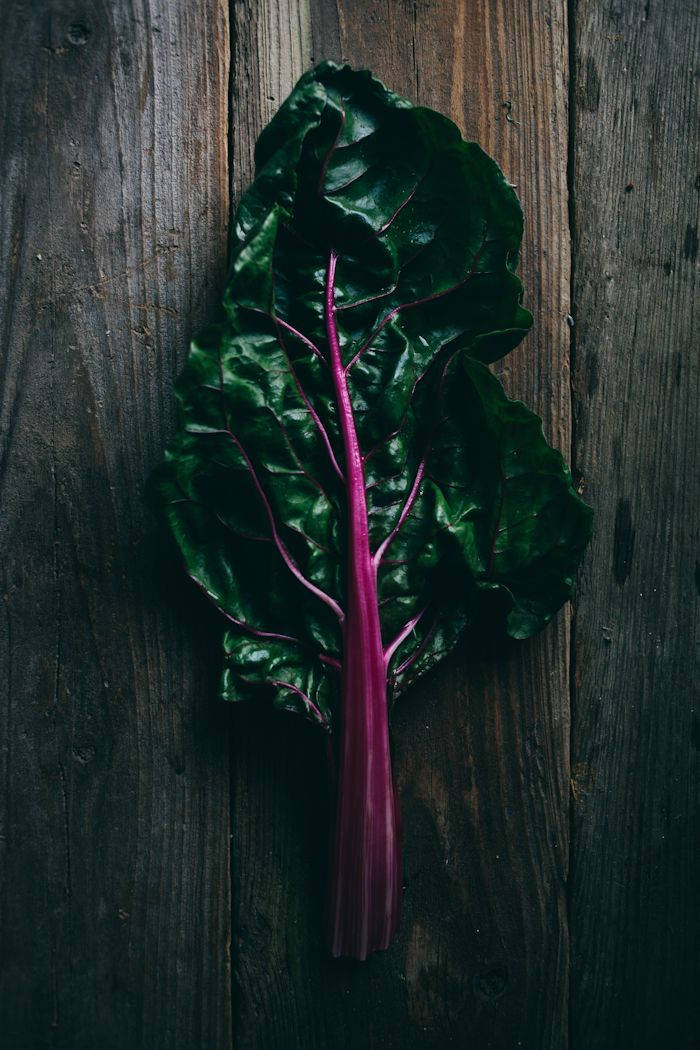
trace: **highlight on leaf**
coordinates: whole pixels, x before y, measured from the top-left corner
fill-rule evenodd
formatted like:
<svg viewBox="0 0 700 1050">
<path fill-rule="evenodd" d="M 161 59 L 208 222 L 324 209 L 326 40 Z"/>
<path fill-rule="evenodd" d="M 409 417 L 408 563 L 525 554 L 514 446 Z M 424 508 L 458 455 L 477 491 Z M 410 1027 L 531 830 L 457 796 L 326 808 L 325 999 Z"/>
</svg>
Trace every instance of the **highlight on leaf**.
<svg viewBox="0 0 700 1050">
<path fill-rule="evenodd" d="M 331 953 L 361 958 L 388 945 L 398 924 L 401 894 L 400 842 L 389 746 L 388 704 L 453 648 L 464 629 L 497 610 L 503 631 L 523 639 L 543 628 L 567 598 L 590 531 L 590 511 L 574 491 L 566 464 L 544 439 L 540 420 L 520 402 L 510 400 L 487 366 L 519 344 L 531 325 L 516 272 L 523 217 L 517 197 L 497 165 L 443 116 L 396 96 L 369 73 L 325 62 L 304 76 L 256 143 L 256 175 L 236 214 L 224 319 L 194 344 L 177 386 L 181 424 L 157 477 L 158 490 L 188 574 L 222 614 L 224 665 L 221 693 L 228 700 L 272 699 L 279 709 L 297 712 L 332 735 L 337 765 L 337 793 L 328 914 Z"/>
</svg>

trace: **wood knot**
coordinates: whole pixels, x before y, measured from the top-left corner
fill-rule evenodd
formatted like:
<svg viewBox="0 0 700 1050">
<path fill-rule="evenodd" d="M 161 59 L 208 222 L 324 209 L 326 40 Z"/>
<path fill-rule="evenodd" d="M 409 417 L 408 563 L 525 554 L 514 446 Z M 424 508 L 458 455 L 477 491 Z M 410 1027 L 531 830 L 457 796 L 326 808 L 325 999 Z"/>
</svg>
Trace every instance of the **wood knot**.
<svg viewBox="0 0 700 1050">
<path fill-rule="evenodd" d="M 91 34 L 91 30 L 81 22 L 70 23 L 67 34 L 67 41 L 75 46 L 83 46 L 87 43 L 88 39 Z"/>
</svg>

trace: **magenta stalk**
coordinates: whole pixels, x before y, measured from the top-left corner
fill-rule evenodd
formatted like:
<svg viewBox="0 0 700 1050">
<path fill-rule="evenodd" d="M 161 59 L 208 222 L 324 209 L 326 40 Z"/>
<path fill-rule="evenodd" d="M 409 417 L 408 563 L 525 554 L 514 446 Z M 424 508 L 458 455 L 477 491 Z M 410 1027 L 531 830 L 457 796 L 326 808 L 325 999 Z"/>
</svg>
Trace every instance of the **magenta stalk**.
<svg viewBox="0 0 700 1050">
<path fill-rule="evenodd" d="M 401 908 L 401 858 L 398 811 L 392 775 L 389 742 L 386 671 L 378 606 L 376 567 L 370 548 L 364 470 L 336 327 L 334 295 L 337 255 L 331 251 L 326 284 L 326 320 L 332 372 L 345 453 L 345 476 L 348 498 L 348 592 L 343 634 L 342 690 L 336 819 L 332 859 L 329 910 L 330 953 L 364 960 L 371 952 L 387 948 L 395 932 Z"/>
</svg>

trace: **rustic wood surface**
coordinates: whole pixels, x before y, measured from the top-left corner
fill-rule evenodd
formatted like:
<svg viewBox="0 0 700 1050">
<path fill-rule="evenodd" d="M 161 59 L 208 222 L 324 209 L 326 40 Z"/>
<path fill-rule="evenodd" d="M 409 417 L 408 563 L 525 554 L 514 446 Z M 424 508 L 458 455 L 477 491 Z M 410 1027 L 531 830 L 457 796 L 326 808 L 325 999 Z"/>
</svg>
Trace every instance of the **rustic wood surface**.
<svg viewBox="0 0 700 1050">
<path fill-rule="evenodd" d="M 54 0 L 47 4 L 3 2 L 0 53 L 0 267 L 2 271 L 0 445 L 2 552 L 0 815 L 2 821 L 0 1043 L 6 1050 L 228 1047 L 231 1041 L 228 750 L 213 700 L 215 648 L 159 552 L 161 542 L 144 503 L 144 483 L 174 422 L 171 380 L 182 364 L 191 330 L 215 309 L 222 286 L 227 228 L 227 110 L 229 46 L 228 5 L 207 0 L 199 15 L 188 1 L 99 5 Z"/>
<path fill-rule="evenodd" d="M 12 1050 L 191 1050 L 300 1050 L 474 1047 L 483 1050 L 689 1050 L 692 1040 L 692 778 L 700 735 L 689 698 L 696 590 L 698 362 L 690 340 L 698 222 L 691 86 L 698 39 L 692 3 L 584 0 L 553 0 L 162 0 L 115 0 L 108 4 L 0 0 L 4 31 L 0 44 L 0 527 L 3 615 L 0 631 L 0 780 L 0 1042 Z M 227 215 L 250 180 L 254 140 L 306 67 L 327 56 L 371 68 L 396 90 L 447 113 L 497 159 L 519 191 L 527 217 L 521 269 L 534 332 L 497 370 L 509 390 L 542 413 L 548 438 L 571 459 L 596 510 L 596 534 L 574 606 L 533 642 L 496 651 L 486 638 L 469 641 L 395 709 L 393 743 L 405 838 L 405 911 L 395 946 L 363 965 L 326 959 L 321 930 L 329 813 L 322 740 L 310 727 L 264 710 L 227 709 L 216 701 L 219 623 L 184 583 L 143 502 L 144 483 L 174 425 L 172 386 L 193 329 L 216 313 L 225 271 Z"/>
<path fill-rule="evenodd" d="M 575 463 L 596 511 L 595 538 L 581 583 L 575 623 L 576 672 L 572 748 L 574 783 L 571 902 L 572 958 L 572 1050 L 691 1048 L 698 1034 L 698 886 L 697 764 L 700 735 L 697 687 L 699 491 L 700 364 L 694 306 L 697 302 L 698 180 L 696 78 L 698 57 L 698 6 L 689 1 L 578 4 L 574 28 L 576 120 L 573 131 L 575 368 Z"/>
</svg>

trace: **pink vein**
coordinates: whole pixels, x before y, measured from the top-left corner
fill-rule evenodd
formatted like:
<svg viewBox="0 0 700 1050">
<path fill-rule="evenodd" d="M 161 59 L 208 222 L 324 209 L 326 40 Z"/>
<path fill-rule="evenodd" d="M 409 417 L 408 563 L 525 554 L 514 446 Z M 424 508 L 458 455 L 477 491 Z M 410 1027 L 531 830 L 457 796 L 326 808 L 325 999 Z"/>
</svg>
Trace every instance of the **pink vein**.
<svg viewBox="0 0 700 1050">
<path fill-rule="evenodd" d="M 349 310 L 386 297 L 392 294 L 397 290 L 400 277 L 407 267 L 412 263 L 424 252 L 435 243 L 435 237 L 445 224 L 440 222 L 433 232 L 433 236 L 428 242 L 423 244 L 399 266 L 395 282 L 391 288 L 385 291 L 374 294 L 363 299 L 340 305 L 336 307 L 337 311 Z"/>
<path fill-rule="evenodd" d="M 420 177 L 415 185 L 408 195 L 404 198 L 387 220 L 378 230 L 372 230 L 368 236 L 359 243 L 364 244 L 373 239 L 376 239 L 382 236 L 390 229 L 394 222 L 402 211 L 411 201 L 419 188 L 427 176 L 427 173 Z M 352 305 L 358 305 L 357 303 Z"/>
<path fill-rule="evenodd" d="M 282 633 L 266 631 L 252 626 L 246 622 L 232 616 L 216 601 L 206 586 L 193 575 L 188 573 L 189 578 L 202 592 L 211 604 L 230 622 L 256 637 L 287 641 L 304 647 L 304 642 L 297 637 Z M 317 654 L 318 660 L 336 670 L 341 670 L 342 666 L 339 660 L 324 651 Z"/>
<path fill-rule="evenodd" d="M 300 457 L 297 453 L 293 445 L 287 429 L 281 421 L 274 415 L 274 420 L 283 437 L 291 456 L 298 466 L 299 470 L 278 470 L 271 473 L 285 474 L 292 476 L 302 476 L 306 478 L 313 487 L 315 487 L 330 505 L 331 501 L 322 484 L 306 470 Z"/>
<path fill-rule="evenodd" d="M 243 446 L 234 433 L 227 425 L 226 431 L 237 446 L 247 466 L 256 489 L 263 504 L 269 523 L 274 542 L 283 560 L 290 571 L 303 586 L 328 606 L 337 616 L 342 625 L 344 619 L 344 612 L 335 600 L 328 594 L 305 577 L 299 568 L 279 535 L 270 503 L 258 478 L 252 463 Z"/>
<path fill-rule="evenodd" d="M 359 358 L 372 344 L 377 336 L 387 324 L 401 312 L 435 301 L 454 292 L 464 285 L 475 275 L 477 266 L 486 244 L 486 234 L 485 232 L 482 242 L 473 259 L 468 273 L 457 283 L 446 289 L 397 306 L 387 313 L 355 354 L 346 367 L 346 372 L 350 370 Z"/>
<path fill-rule="evenodd" d="M 425 472 L 427 461 L 430 454 L 433 436 L 439 425 L 440 421 L 438 416 L 428 438 L 422 459 L 417 470 L 413 484 L 402 510 L 396 525 L 391 532 L 380 545 L 375 554 L 373 560 L 376 569 L 382 562 L 383 555 L 401 528 L 416 501 Z M 437 408 L 438 412 L 446 375 L 450 365 L 459 350 L 455 350 L 447 359 L 443 367 L 441 376 L 437 402 Z"/>
<path fill-rule="evenodd" d="M 418 384 L 423 380 L 433 365 L 435 358 L 429 362 L 429 363 L 417 377 L 414 382 L 411 391 L 410 397 L 408 398 L 406 408 L 397 428 L 393 431 L 386 435 L 364 455 L 364 461 L 367 462 L 381 449 L 387 445 L 389 441 L 398 436 L 401 432 L 406 423 L 409 411 L 413 401 Z"/>
<path fill-rule="evenodd" d="M 404 200 L 398 206 L 386 222 L 378 231 L 373 232 L 373 236 L 378 237 L 387 232 L 403 209 L 410 203 L 418 189 L 426 177 L 424 174 L 418 181 L 414 187 Z"/>
<path fill-rule="evenodd" d="M 263 504 L 271 529 L 272 537 L 283 560 L 290 571 L 301 584 L 329 607 L 336 614 L 342 626 L 345 618 L 343 610 L 333 598 L 306 578 L 296 564 L 279 535 L 270 503 L 258 478 L 251 461 L 241 443 L 229 426 L 224 397 L 224 386 L 223 365 L 220 346 L 218 352 L 218 362 L 222 415 L 225 432 L 238 448 L 247 466 L 254 484 Z"/>
<path fill-rule="evenodd" d="M 234 527 L 228 522 L 217 512 L 207 505 L 188 496 L 180 484 L 176 482 L 178 489 L 183 493 L 182 497 L 178 499 L 170 500 L 168 506 L 174 506 L 184 504 L 200 507 L 219 522 L 221 526 L 235 536 L 253 542 L 272 543 L 271 537 L 265 536 L 259 536 Z M 194 431 L 189 428 L 185 428 L 185 433 L 199 435 L 211 433 L 211 432 Z M 225 433 L 225 431 L 212 432 L 218 434 Z"/>
<path fill-rule="evenodd" d="M 248 306 L 247 309 L 254 313 L 259 314 L 270 319 L 275 323 L 280 325 L 298 339 L 319 358 L 322 363 L 327 366 L 327 362 L 318 347 L 302 333 L 286 321 L 269 311 L 264 310 L 257 307 Z"/>
<path fill-rule="evenodd" d="M 437 620 L 432 625 L 419 646 L 394 672 L 394 677 L 396 677 L 404 672 L 423 654 L 435 631 L 437 626 Z"/>
<path fill-rule="evenodd" d="M 256 681 L 241 675 L 241 680 L 251 685 L 256 686 L 272 685 L 281 688 L 287 689 L 299 696 L 307 706 L 308 710 L 312 712 L 325 728 L 329 726 L 326 718 L 319 709 L 301 689 L 290 683 L 280 680 L 270 679 L 266 679 L 262 681 Z"/>
<path fill-rule="evenodd" d="M 244 629 L 257 637 L 269 638 L 288 641 L 298 644 L 303 644 L 300 639 L 286 634 L 266 631 L 253 627 L 249 624 L 232 616 L 218 603 L 204 584 L 191 573 L 187 573 L 189 577 L 196 586 L 200 589 L 215 608 L 229 621 L 235 625 Z"/>
<path fill-rule="evenodd" d="M 275 315 L 267 315 L 271 316 L 275 323 L 281 326 L 291 334 L 297 338 L 320 359 L 323 364 L 327 365 L 325 358 L 319 349 L 315 344 L 299 331 L 287 322 Z"/>
<path fill-rule="evenodd" d="M 384 659 L 385 667 L 388 667 L 391 659 L 395 652 L 403 642 L 411 633 L 426 611 L 425 607 L 408 621 L 384 651 Z"/>
<path fill-rule="evenodd" d="M 412 487 L 405 502 L 397 522 L 393 529 L 380 545 L 377 549 L 373 557 L 373 562 L 376 570 L 382 562 L 383 555 L 401 529 L 417 498 L 424 475 L 428 450 L 426 450 L 417 470 Z"/>
<path fill-rule="evenodd" d="M 325 445 L 334 470 L 340 479 L 344 481 L 344 477 L 335 455 L 330 440 L 329 436 L 321 420 L 305 392 L 299 380 L 281 336 L 278 330 L 278 341 L 288 363 L 289 371 L 294 381 L 300 396 L 304 402 L 318 430 Z M 279 318 L 275 318 L 276 323 L 279 325 L 285 325 Z"/>
<path fill-rule="evenodd" d="M 314 714 L 324 727 L 328 727 L 328 722 L 326 718 L 320 710 L 302 690 L 290 683 L 278 680 L 271 680 L 271 684 L 279 687 L 288 689 L 302 698 L 308 709 Z"/>
</svg>

